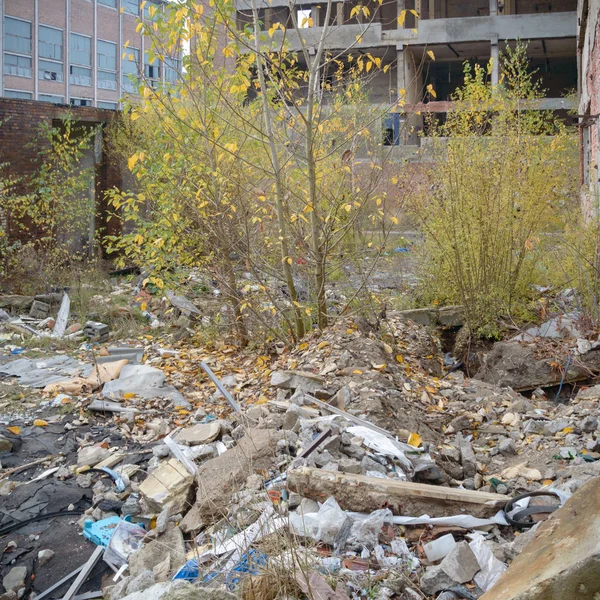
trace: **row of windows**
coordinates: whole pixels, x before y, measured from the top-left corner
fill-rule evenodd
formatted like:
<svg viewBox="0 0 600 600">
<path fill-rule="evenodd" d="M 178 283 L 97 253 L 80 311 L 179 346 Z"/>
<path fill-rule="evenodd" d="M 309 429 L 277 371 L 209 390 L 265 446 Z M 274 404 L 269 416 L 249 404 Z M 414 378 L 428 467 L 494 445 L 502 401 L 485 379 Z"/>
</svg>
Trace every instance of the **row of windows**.
<svg viewBox="0 0 600 600">
<path fill-rule="evenodd" d="M 9 98 L 31 100 L 34 95 L 30 92 L 15 90 L 4 90 L 4 97 Z M 64 104 L 64 97 L 50 94 L 38 94 L 38 100 L 55 104 Z M 69 103 L 73 106 L 92 106 L 92 100 L 83 98 L 75 98 L 71 97 Z M 97 101 L 96 106 L 100 108 L 112 110 L 116 110 L 118 106 L 117 103 L 113 102 Z"/>
<path fill-rule="evenodd" d="M 30 56 L 32 48 L 31 39 L 31 23 L 26 21 L 5 16 L 4 65 L 6 74 L 25 77 L 31 77 L 32 60 Z M 39 79 L 64 82 L 63 65 L 63 30 L 39 25 L 39 60 L 38 65 Z M 92 61 L 91 38 L 81 34 L 71 33 L 69 39 L 70 62 L 69 73 L 69 82 L 75 85 L 92 86 Z M 117 90 L 117 43 L 97 39 L 97 84 L 100 89 Z M 138 66 L 140 62 L 139 50 L 131 47 L 122 61 L 122 87 L 130 92 L 137 86 L 139 77 Z M 144 68 L 145 77 L 153 81 L 161 80 L 161 65 L 156 58 L 152 63 L 145 63 Z M 176 81 L 179 64 L 178 59 L 166 59 L 165 64 L 165 80 L 171 84 Z"/>
<path fill-rule="evenodd" d="M 125 13 L 131 14 L 139 17 L 141 0 L 121 0 L 121 5 Z M 147 18 L 151 18 L 150 6 L 154 6 L 157 11 L 160 4 L 148 0 L 144 6 L 144 16 Z M 99 4 L 113 8 L 117 8 L 117 0 L 98 0 Z"/>
</svg>

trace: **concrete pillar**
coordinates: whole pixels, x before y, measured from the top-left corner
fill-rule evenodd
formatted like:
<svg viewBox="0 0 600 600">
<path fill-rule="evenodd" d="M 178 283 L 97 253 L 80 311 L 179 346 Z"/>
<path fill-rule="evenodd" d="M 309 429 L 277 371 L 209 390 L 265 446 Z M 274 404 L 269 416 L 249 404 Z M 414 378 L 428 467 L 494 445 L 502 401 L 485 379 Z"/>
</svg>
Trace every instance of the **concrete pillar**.
<svg viewBox="0 0 600 600">
<path fill-rule="evenodd" d="M 489 0 L 489 12 L 490 16 L 497 16 L 498 10 L 498 0 Z"/>
<path fill-rule="evenodd" d="M 343 2 L 338 2 L 336 3 L 337 25 L 339 25 L 340 26 L 344 24 L 344 6 Z"/>
<path fill-rule="evenodd" d="M 406 0 L 397 0 L 397 17 L 399 17 L 406 8 Z M 405 22 L 402 26 L 398 25 L 397 26 L 398 28 L 403 29 L 407 26 Z"/>
<path fill-rule="evenodd" d="M 490 44 L 491 44 L 490 50 L 491 58 L 493 62 L 492 67 L 491 82 L 493 86 L 497 86 L 499 82 L 499 42 L 498 35 L 494 34 L 491 38 Z"/>
<path fill-rule="evenodd" d="M 400 43 L 397 47 L 397 79 L 399 99 L 402 103 L 415 104 L 422 100 L 420 93 L 422 85 L 421 77 L 417 71 L 417 64 L 411 51 Z M 422 126 L 422 117 L 413 113 L 406 116 L 405 124 L 401 133 L 401 143 L 414 145 L 418 143 L 417 129 Z M 402 95 L 399 90 L 405 90 Z M 398 109 L 402 110 L 401 105 Z"/>
<path fill-rule="evenodd" d="M 434 19 L 435 17 L 435 0 L 429 0 L 429 19 Z M 491 3 L 494 0 L 490 0 Z"/>
</svg>

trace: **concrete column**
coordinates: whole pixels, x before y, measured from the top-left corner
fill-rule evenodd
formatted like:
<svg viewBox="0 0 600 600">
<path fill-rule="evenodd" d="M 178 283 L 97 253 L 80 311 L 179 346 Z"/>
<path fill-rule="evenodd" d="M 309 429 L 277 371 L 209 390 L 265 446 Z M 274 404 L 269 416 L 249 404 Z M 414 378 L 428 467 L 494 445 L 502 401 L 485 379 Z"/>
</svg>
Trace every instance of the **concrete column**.
<svg viewBox="0 0 600 600">
<path fill-rule="evenodd" d="M 312 6 L 311 9 L 311 17 L 313 20 L 313 26 L 315 27 L 319 27 L 320 25 L 320 16 L 321 8 L 318 6 Z M 265 10 L 267 10 L 271 12 L 270 8 Z"/>
<path fill-rule="evenodd" d="M 398 99 L 404 103 L 413 104 L 420 102 L 422 99 L 420 95 L 422 84 L 421 77 L 417 75 L 416 62 L 412 53 L 407 47 L 400 44 L 397 47 L 397 69 Z M 416 144 L 418 140 L 417 137 L 417 130 L 422 124 L 422 117 L 413 113 L 406 116 L 401 133 L 401 143 L 406 144 Z M 400 94 L 400 90 L 404 90 L 404 94 Z M 402 108 L 400 105 L 399 109 L 401 112 Z"/>
<path fill-rule="evenodd" d="M 435 17 L 435 0 L 429 0 L 429 19 L 434 19 Z M 494 0 L 490 0 L 491 3 Z"/>
<path fill-rule="evenodd" d="M 492 67 L 491 80 L 492 86 L 497 86 L 499 82 L 499 45 L 498 34 L 492 35 L 490 44 L 491 44 L 490 50 L 491 58 L 493 62 Z"/>
<path fill-rule="evenodd" d="M 406 0 L 397 0 L 397 17 L 399 17 L 406 8 Z M 398 26 L 398 28 L 404 29 L 406 25 L 405 22 L 402 26 Z"/>
<path fill-rule="evenodd" d="M 337 25 L 341 26 L 342 25 L 344 24 L 344 6 L 343 2 L 337 2 L 336 5 Z"/>
<path fill-rule="evenodd" d="M 490 16 L 497 16 L 498 10 L 498 0 L 489 0 L 489 12 Z"/>
</svg>

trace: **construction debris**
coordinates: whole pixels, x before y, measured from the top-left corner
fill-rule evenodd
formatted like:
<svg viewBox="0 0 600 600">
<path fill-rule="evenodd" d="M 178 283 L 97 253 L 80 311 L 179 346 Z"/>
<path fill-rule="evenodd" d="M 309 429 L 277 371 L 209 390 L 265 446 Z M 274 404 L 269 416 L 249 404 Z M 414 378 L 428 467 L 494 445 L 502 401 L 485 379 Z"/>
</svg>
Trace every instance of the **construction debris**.
<svg viewBox="0 0 600 600">
<path fill-rule="evenodd" d="M 599 591 L 585 565 L 596 559 L 593 535 L 579 543 L 579 527 L 593 527 L 595 487 L 600 470 L 599 393 L 594 387 L 573 392 L 569 402 L 554 403 L 538 388 L 528 397 L 494 382 L 466 378 L 461 371 L 446 372 L 439 342 L 425 328 L 390 310 L 379 331 L 342 319 L 325 331 L 312 334 L 293 348 L 259 356 L 222 345 L 211 352 L 154 335 L 107 347 L 87 342 L 70 356 L 52 351 L 27 355 L 29 349 L 8 344 L 0 356 L 0 384 L 7 381 L 20 395 L 2 397 L 0 494 L 4 505 L 0 523 L 5 589 L 20 594 L 30 584 L 39 597 L 96 597 L 100 590 L 109 599 L 265 598 L 309 596 L 345 600 L 440 597 L 527 598 L 534 581 L 545 590 L 581 579 L 592 596 Z M 553 546 L 558 539 L 573 539 L 572 559 L 541 565 L 531 549 L 545 539 L 540 555 L 558 551 Z M 434 320 L 456 328 L 461 321 L 460 311 L 435 311 Z M 181 298 L 171 297 L 168 307 L 199 316 Z M 105 336 L 100 322 L 81 320 L 89 330 Z M 31 540 L 29 520 L 40 524 L 39 539 Z M 551 341 L 568 345 L 571 354 L 577 339 L 560 337 Z M 529 342 L 508 342 L 533 353 Z M 541 490 L 551 495 L 546 499 L 531 494 Z M 517 520 L 526 519 L 528 529 L 520 529 Z M 29 565 L 37 558 L 33 580 Z M 591 347 L 578 361 L 596 352 Z"/>
</svg>

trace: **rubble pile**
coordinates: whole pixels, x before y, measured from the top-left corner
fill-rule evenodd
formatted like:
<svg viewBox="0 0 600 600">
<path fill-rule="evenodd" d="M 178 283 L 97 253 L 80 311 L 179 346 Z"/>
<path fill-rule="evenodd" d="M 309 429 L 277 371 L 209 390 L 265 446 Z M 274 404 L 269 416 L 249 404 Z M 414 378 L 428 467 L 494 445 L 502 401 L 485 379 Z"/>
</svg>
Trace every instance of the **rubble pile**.
<svg viewBox="0 0 600 600">
<path fill-rule="evenodd" d="M 155 336 L 120 345 L 85 344 L 73 355 L 40 356 L 32 350 L 12 355 L 10 344 L 0 351 L 0 378 L 19 392 L 0 399 L 3 416 L 0 443 L 1 547 L 3 599 L 101 597 L 108 599 L 261 598 L 265 600 L 288 597 L 359 599 L 543 598 L 548 589 L 565 590 L 565 578 L 587 586 L 581 598 L 599 592 L 590 566 L 597 555 L 596 541 L 578 545 L 577 559 L 551 572 L 521 576 L 511 588 L 513 568 L 534 569 L 524 558 L 531 544 L 556 546 L 552 521 L 564 529 L 577 518 L 577 503 L 593 502 L 586 491 L 600 473 L 599 385 L 577 390 L 569 403 L 556 403 L 551 390 L 537 389 L 527 396 L 488 380 L 468 379 L 442 353 L 439 340 L 427 329 L 399 313 L 390 313 L 376 326 L 360 319 L 341 319 L 324 332 L 312 334 L 291 350 L 278 345 L 259 355 L 222 345 L 210 351 Z M 572 547 L 587 534 L 580 522 L 572 528 Z M 175 299 L 183 311 L 194 312 L 181 298 Z M 538 594 L 527 581 L 540 581 Z M 588 522 L 596 527 L 596 511 Z"/>
</svg>

